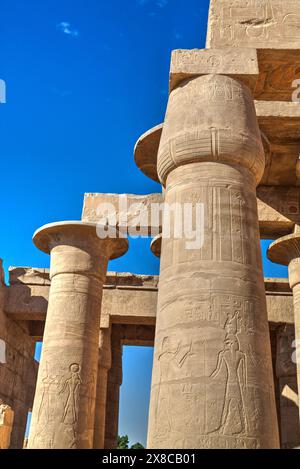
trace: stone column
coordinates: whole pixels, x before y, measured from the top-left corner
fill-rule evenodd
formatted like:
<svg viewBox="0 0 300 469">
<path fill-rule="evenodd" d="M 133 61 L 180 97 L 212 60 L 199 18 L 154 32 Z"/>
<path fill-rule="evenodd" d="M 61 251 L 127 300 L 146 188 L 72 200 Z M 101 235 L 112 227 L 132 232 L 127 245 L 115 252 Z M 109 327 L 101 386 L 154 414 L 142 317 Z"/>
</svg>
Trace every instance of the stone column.
<svg viewBox="0 0 300 469">
<path fill-rule="evenodd" d="M 297 363 L 297 375 L 298 389 L 300 389 L 300 352 L 299 354 L 300 346 L 300 228 L 297 226 L 294 233 L 281 238 L 272 243 L 268 250 L 268 257 L 272 262 L 280 264 L 287 265 L 289 270 L 289 280 L 290 286 L 293 291 L 295 322 L 295 328 L 296 350 L 294 358 Z M 291 356 L 293 352 L 291 348 Z M 299 416 L 300 414 L 300 408 L 299 410 Z"/>
<path fill-rule="evenodd" d="M 279 444 L 269 333 L 261 258 L 256 195 L 256 187 L 262 176 L 265 164 L 263 148 L 251 94 L 247 87 L 231 78 L 220 75 L 207 75 L 182 82 L 170 95 L 158 156 L 158 173 L 161 181 L 166 187 L 165 197 L 166 209 L 175 203 L 191 211 L 195 230 L 202 203 L 204 210 L 204 244 L 198 243 L 191 244 L 190 234 L 187 229 L 190 219 L 186 215 L 183 236 L 174 237 L 175 213 L 171 214 L 171 237 L 167 238 L 167 227 L 165 222 L 163 229 L 155 347 L 148 438 L 148 448 L 278 448 Z M 201 233 L 201 215 L 197 223 Z"/>
<path fill-rule="evenodd" d="M 293 324 L 284 324 L 278 328 L 277 333 L 276 376 L 278 380 L 280 407 L 280 419 L 279 417 L 281 436 L 281 449 L 291 449 L 300 446 L 300 433 L 298 407 L 299 403 L 298 398 L 297 377 L 296 364 L 292 361 L 293 345 L 295 338 L 295 329 Z"/>
<path fill-rule="evenodd" d="M 105 433 L 106 411 L 107 397 L 108 375 L 111 365 L 112 360 L 111 355 L 111 328 L 101 328 L 100 332 L 99 355 L 96 402 L 94 432 L 94 449 L 103 449 L 105 441 Z"/>
<path fill-rule="evenodd" d="M 105 430 L 105 440 L 104 449 L 113 449 L 117 448 L 118 427 L 119 413 L 120 387 L 122 383 L 122 346 L 120 336 L 120 332 L 118 326 L 114 326 L 111 340 L 112 364 L 108 377 L 106 411 Z"/>
<path fill-rule="evenodd" d="M 34 242 L 42 251 L 51 253 L 51 264 L 50 273 L 51 283 L 42 354 L 39 369 L 29 442 L 29 448 L 70 449 L 91 449 L 93 445 L 94 421 L 98 366 L 100 321 L 102 289 L 106 275 L 108 260 L 124 254 L 127 249 L 127 241 L 123 239 L 98 239 L 95 225 L 79 222 L 63 222 L 44 226 L 34 234 Z"/>
</svg>

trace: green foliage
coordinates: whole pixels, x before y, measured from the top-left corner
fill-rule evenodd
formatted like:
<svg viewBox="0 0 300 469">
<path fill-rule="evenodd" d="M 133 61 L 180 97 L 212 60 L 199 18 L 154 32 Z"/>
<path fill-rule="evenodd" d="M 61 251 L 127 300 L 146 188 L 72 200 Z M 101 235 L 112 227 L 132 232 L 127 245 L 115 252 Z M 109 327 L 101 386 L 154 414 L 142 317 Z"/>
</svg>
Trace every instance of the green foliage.
<svg viewBox="0 0 300 469">
<path fill-rule="evenodd" d="M 128 435 L 124 435 L 126 436 L 118 436 L 118 442 L 117 449 L 129 449 L 129 440 Z"/>
<path fill-rule="evenodd" d="M 133 445 L 132 445 L 130 449 L 135 449 L 133 450 L 140 449 L 145 449 L 141 443 L 138 442 L 136 443 Z"/>
<path fill-rule="evenodd" d="M 129 438 L 128 435 L 123 435 L 125 436 L 118 436 L 118 442 L 117 449 L 122 449 L 120 450 L 129 449 Z M 137 449 L 144 449 L 143 445 L 140 443 L 138 442 L 136 443 L 130 447 L 130 449 L 136 450 Z"/>
</svg>

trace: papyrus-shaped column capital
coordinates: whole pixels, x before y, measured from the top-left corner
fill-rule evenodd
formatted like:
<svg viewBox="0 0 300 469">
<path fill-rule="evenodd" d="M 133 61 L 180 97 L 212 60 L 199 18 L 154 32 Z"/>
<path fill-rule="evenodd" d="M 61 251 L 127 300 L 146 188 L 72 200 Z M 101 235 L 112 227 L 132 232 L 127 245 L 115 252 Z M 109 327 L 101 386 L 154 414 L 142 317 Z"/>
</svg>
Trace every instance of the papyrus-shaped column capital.
<svg viewBox="0 0 300 469">
<path fill-rule="evenodd" d="M 204 162 L 217 162 L 245 167 L 252 173 L 257 184 L 261 179 L 265 166 L 264 152 L 254 104 L 250 90 L 243 84 L 227 76 L 219 75 L 207 75 L 184 81 L 170 94 L 169 101 L 158 154 L 158 172 L 161 183 L 165 184 L 168 176 L 177 167 L 191 163 Z"/>
<path fill-rule="evenodd" d="M 127 240 L 122 238 L 108 238 L 102 239 L 98 237 L 97 232 L 96 225 L 92 223 L 88 223 L 77 221 L 68 221 L 49 224 L 44 226 L 35 232 L 33 239 L 36 246 L 42 251 L 46 253 L 51 253 L 51 259 L 50 278 L 52 279 L 55 275 L 65 273 L 73 273 L 93 276 L 103 278 L 103 271 L 102 264 L 107 262 L 107 260 L 117 258 L 124 254 L 127 250 L 128 246 Z"/>
<path fill-rule="evenodd" d="M 268 257 L 272 262 L 288 266 L 289 268 L 289 279 L 290 285 L 292 289 L 300 283 L 300 233 L 293 233 L 293 234 L 282 237 L 277 240 L 271 244 L 268 250 Z"/>
</svg>

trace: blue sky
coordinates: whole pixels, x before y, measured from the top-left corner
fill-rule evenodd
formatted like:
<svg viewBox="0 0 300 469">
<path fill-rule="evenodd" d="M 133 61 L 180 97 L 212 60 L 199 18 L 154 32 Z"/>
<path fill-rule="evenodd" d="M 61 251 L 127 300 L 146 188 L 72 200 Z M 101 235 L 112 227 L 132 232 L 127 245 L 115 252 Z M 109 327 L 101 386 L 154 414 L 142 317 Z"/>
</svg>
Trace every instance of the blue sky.
<svg viewBox="0 0 300 469">
<path fill-rule="evenodd" d="M 204 48 L 209 0 L 1 0 L 0 57 L 0 78 L 7 83 L 7 103 L 0 106 L 1 164 L 1 205 L 0 255 L 4 260 L 4 265 L 49 267 L 49 258 L 34 247 L 31 238 L 35 229 L 46 223 L 60 220 L 80 219 L 84 192 L 100 192 L 145 194 L 160 190 L 158 185 L 145 177 L 134 165 L 133 149 L 138 136 L 151 127 L 163 121 L 167 100 L 169 62 L 172 48 Z M 124 381 L 121 394 L 120 433 L 128 433 L 132 442 L 138 441 L 145 442 L 152 359 L 152 350 L 126 347 L 124 351 Z M 111 263 L 110 269 L 157 275 L 159 269 L 158 262 L 150 253 L 148 240 L 131 241 L 129 253 L 121 259 Z M 271 276 L 287 276 L 286 269 L 265 263 L 265 274 Z"/>
</svg>

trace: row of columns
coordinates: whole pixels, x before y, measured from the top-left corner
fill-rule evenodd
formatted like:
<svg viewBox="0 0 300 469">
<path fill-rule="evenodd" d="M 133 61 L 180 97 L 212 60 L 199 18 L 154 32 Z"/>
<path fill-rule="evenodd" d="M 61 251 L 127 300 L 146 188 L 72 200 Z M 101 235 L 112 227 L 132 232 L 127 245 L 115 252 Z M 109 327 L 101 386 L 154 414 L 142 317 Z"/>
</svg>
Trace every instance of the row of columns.
<svg viewBox="0 0 300 469">
<path fill-rule="evenodd" d="M 150 410 L 148 446 L 154 448 L 278 448 L 279 444 L 269 331 L 262 268 L 256 197 L 256 187 L 262 177 L 265 166 L 264 152 L 251 92 L 242 83 L 222 75 L 208 75 L 184 81 L 171 93 L 158 156 L 158 174 L 165 189 L 165 202 L 191 205 L 193 220 L 197 220 L 198 205 L 202 204 L 204 213 L 202 245 L 191 247 L 190 233 L 184 233 L 181 239 L 174 237 L 175 221 L 171 220 L 171 237 L 167 235 L 164 225 L 161 255 L 161 265 Z M 47 225 L 35 234 L 34 242 L 42 250 L 51 254 L 51 289 L 29 443 L 29 448 L 86 448 L 115 446 L 119 387 L 122 380 L 120 343 L 100 330 L 101 298 L 108 260 L 126 253 L 128 243 L 123 239 L 98 239 L 94 225 L 76 222 Z M 270 247 L 270 258 L 289 263 L 291 286 L 294 292 L 296 313 L 300 306 L 300 243 L 296 235 Z M 300 310 L 296 316 L 296 330 L 299 337 Z M 107 372 L 111 363 L 115 363 L 113 374 Z M 104 401 L 112 403 L 108 409 Z M 99 358 L 99 340 L 102 345 Z"/>
</svg>

